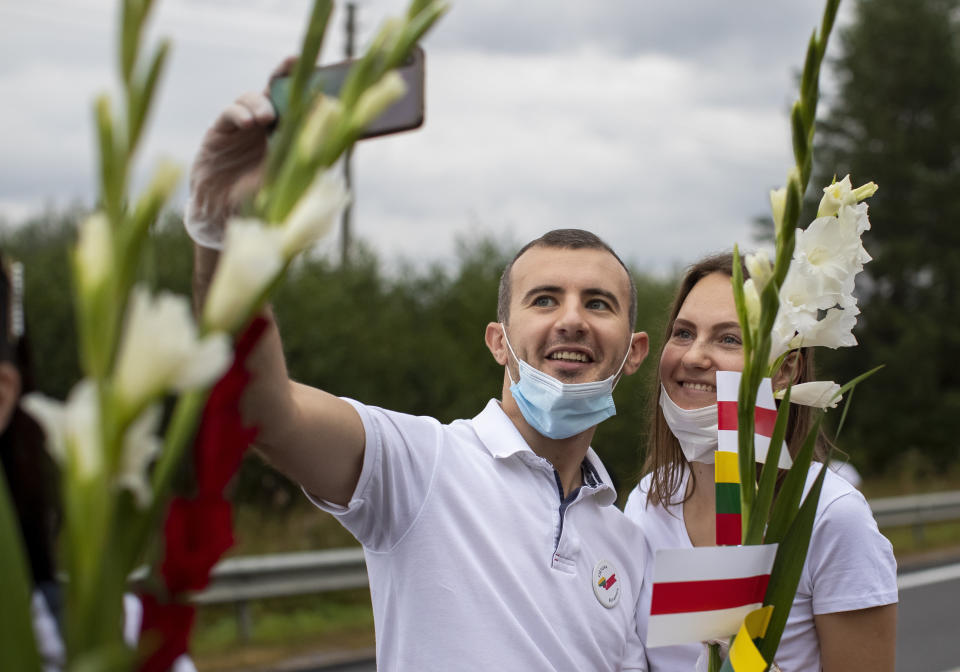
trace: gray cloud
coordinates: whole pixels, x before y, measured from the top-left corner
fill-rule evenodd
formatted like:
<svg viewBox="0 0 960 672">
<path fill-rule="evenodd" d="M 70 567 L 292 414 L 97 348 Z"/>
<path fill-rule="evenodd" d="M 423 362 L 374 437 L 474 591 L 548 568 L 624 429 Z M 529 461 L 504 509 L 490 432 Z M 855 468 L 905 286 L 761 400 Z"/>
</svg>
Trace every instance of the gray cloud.
<svg viewBox="0 0 960 672">
<path fill-rule="evenodd" d="M 767 208 L 766 191 L 782 182 L 790 163 L 786 109 L 794 94 L 791 71 L 801 64 L 807 38 L 819 18 L 820 2 L 771 3 L 653 2 L 564 3 L 462 0 L 428 39 L 427 124 L 419 132 L 367 142 L 358 149 L 356 230 L 387 258 L 399 254 L 422 263 L 453 258 L 456 237 L 486 233 L 519 243 L 558 225 L 592 228 L 644 268 L 663 272 L 706 251 L 749 241 L 749 218 Z M 0 156 L 0 211 L 10 218 L 51 199 L 92 201 L 94 165 L 90 103 L 95 92 L 111 86 L 114 6 L 111 0 L 37 0 L 28 7 L 7 5 L 0 9 L 0 96 L 18 103 L 0 108 Z M 175 40 L 169 69 L 137 168 L 139 184 L 160 155 L 170 155 L 187 166 L 203 132 L 223 106 L 242 91 L 259 88 L 274 64 L 295 49 L 308 5 L 305 0 L 160 0 L 151 37 L 165 33 Z M 400 0 L 360 1 L 361 42 L 370 38 L 379 17 L 403 10 Z M 330 28 L 326 60 L 336 59 L 342 48 L 340 9 Z"/>
</svg>

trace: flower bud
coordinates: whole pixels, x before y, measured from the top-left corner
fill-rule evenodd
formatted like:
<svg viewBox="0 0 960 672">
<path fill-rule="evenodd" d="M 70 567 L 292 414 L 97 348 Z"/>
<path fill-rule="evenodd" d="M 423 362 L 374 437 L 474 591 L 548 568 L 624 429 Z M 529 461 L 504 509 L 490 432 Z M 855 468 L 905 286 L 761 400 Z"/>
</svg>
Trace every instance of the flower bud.
<svg viewBox="0 0 960 672">
<path fill-rule="evenodd" d="M 753 254 L 747 254 L 745 258 L 745 264 L 751 279 L 754 281 L 758 293 L 761 293 L 773 275 L 773 268 L 768 254 L 766 250 L 758 250 Z"/>
<path fill-rule="evenodd" d="M 342 117 L 342 105 L 338 99 L 330 96 L 321 96 L 314 105 L 303 129 L 298 138 L 296 150 L 298 154 L 303 160 L 308 161 L 320 151 L 327 139 L 333 132 Z"/>
<path fill-rule="evenodd" d="M 80 226 L 79 236 L 76 253 L 76 260 L 81 292 L 87 294 L 97 291 L 106 280 L 113 265 L 113 237 L 109 222 L 105 214 L 101 212 L 95 212 L 86 219 Z"/>
<path fill-rule="evenodd" d="M 786 186 L 779 189 L 770 191 L 770 199 L 772 215 L 775 227 L 775 231 L 779 231 L 781 227 L 785 208 L 786 198 Z"/>
<path fill-rule="evenodd" d="M 360 132 L 376 120 L 390 105 L 403 96 L 406 90 L 406 85 L 400 75 L 396 71 L 392 70 L 387 73 L 376 83 L 367 89 L 359 98 L 353 110 L 351 118 L 351 126 L 356 132 Z"/>
<path fill-rule="evenodd" d="M 756 332 L 760 323 L 761 309 L 761 303 L 759 293 L 753 279 L 752 278 L 745 281 L 743 287 L 744 299 L 748 323 L 751 332 Z"/>
<path fill-rule="evenodd" d="M 791 386 L 791 403 L 819 408 L 835 408 L 842 397 L 840 393 L 840 385 L 832 381 L 812 381 Z M 775 392 L 774 396 L 779 399 L 783 399 L 786 389 Z"/>
<path fill-rule="evenodd" d="M 338 168 L 334 167 L 319 174 L 294 207 L 282 228 L 282 253 L 285 259 L 289 259 L 308 247 L 329 232 L 350 200 L 342 174 Z"/>
<path fill-rule="evenodd" d="M 230 333 L 241 326 L 241 321 L 254 309 L 254 303 L 283 268 L 283 259 L 281 247 L 283 232 L 279 227 L 268 227 L 258 220 L 233 218 L 228 224 L 222 253 L 204 305 L 203 322 L 208 329 Z"/>
</svg>

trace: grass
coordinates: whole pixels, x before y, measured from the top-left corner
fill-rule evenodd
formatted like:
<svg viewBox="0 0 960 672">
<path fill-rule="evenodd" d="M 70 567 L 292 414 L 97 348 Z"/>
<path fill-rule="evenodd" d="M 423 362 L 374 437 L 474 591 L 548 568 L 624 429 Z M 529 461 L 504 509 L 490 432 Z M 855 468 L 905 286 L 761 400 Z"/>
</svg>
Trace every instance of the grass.
<svg viewBox="0 0 960 672">
<path fill-rule="evenodd" d="M 267 666 L 295 655 L 319 651 L 356 650 L 374 646 L 372 613 L 368 590 L 355 590 L 312 596 L 265 600 L 250 604 L 251 635 L 249 641 L 241 641 L 236 610 L 229 606 L 205 607 L 200 610 L 191 643 L 191 654 L 198 668 L 209 672 Z"/>
</svg>

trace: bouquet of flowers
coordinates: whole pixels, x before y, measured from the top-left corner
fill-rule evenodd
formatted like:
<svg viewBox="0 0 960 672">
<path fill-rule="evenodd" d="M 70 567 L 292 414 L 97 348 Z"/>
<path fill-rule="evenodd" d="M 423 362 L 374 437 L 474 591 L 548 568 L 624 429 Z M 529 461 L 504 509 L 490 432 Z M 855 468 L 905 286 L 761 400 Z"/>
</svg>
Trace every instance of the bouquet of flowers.
<svg viewBox="0 0 960 672">
<path fill-rule="evenodd" d="M 871 259 L 862 246 L 861 235 L 870 228 L 865 200 L 878 189 L 872 182 L 854 189 L 848 176 L 825 187 L 815 220 L 805 229 L 797 229 L 802 199 L 810 179 L 820 68 L 840 0 L 827 0 L 819 32 L 811 35 L 801 80 L 800 95 L 790 111 L 795 166 L 788 175 L 786 186 L 769 194 L 777 239 L 773 262 L 764 251 L 745 256 L 744 263 L 751 277 L 744 279 L 738 248 L 734 248 L 733 289 L 743 341 L 744 363 L 742 373 L 717 372 L 719 450 L 715 454 L 717 547 L 660 551 L 657 565 L 684 566 L 682 578 L 674 568 L 667 579 L 656 569 L 652 600 L 669 599 L 679 582 L 721 579 L 725 593 L 739 608 L 697 613 L 699 632 L 678 633 L 669 618 L 652 615 L 647 636 L 661 645 L 734 636 L 725 657 L 720 643 L 709 644 L 708 670 L 763 672 L 770 668 L 779 645 L 806 558 L 826 468 L 822 468 L 804 499 L 803 493 L 824 414 L 820 411 L 794 459 L 783 453 L 791 402 L 824 409 L 836 406 L 843 394 L 878 369 L 870 370 L 842 387 L 831 381 L 807 382 L 772 391 L 770 379 L 798 349 L 819 346 L 835 348 L 857 344 L 852 332 L 859 311 L 853 294 L 855 277 Z M 790 468 L 778 485 L 779 469 Z M 756 462 L 763 462 L 758 479 Z"/>
<path fill-rule="evenodd" d="M 439 0 L 412 0 L 405 16 L 387 21 L 365 54 L 351 70 L 337 100 L 307 87 L 332 9 L 332 0 L 315 0 L 290 87 L 286 110 L 272 139 L 263 184 L 245 216 L 229 223 L 222 255 L 199 325 L 194 324 L 188 298 L 154 291 L 136 279 L 151 227 L 178 183 L 180 168 L 163 162 L 138 198 L 128 196 L 132 165 L 171 45 L 165 40 L 145 56 L 141 39 L 153 0 L 122 0 L 118 62 L 123 100 L 118 110 L 106 94 L 95 100 L 100 186 L 97 210 L 82 222 L 72 261 L 81 364 L 84 376 L 64 403 L 33 394 L 23 405 L 46 429 L 48 449 L 60 465 L 63 506 L 62 573 L 65 578 L 65 669 L 165 669 L 185 648 L 193 613 L 184 595 L 205 585 L 210 569 L 232 543 L 229 506 L 221 493 L 255 431 L 242 427 L 235 407 L 245 380 L 243 361 L 263 327 L 251 322 L 294 258 L 329 231 L 350 196 L 331 167 L 405 88 L 395 69 L 448 7 Z M 5 482 L 0 478 L 0 651 L 0 668 L 28 671 L 42 669 L 31 625 L 28 571 Z M 140 596 L 144 609 L 142 651 L 134 651 L 123 642 L 123 598 L 131 571 L 142 562 L 156 565 L 152 592 Z M 193 444 L 197 488 L 193 497 L 170 499 L 172 480 Z M 163 402 L 177 396 L 168 424 L 162 426 Z M 167 534 L 162 548 L 158 547 L 162 522 Z M 211 395 L 210 387 L 229 371 Z"/>
<path fill-rule="evenodd" d="M 805 229 L 796 229 L 802 200 L 810 179 L 820 68 L 840 0 L 827 0 L 819 32 L 812 34 L 801 79 L 800 96 L 790 111 L 795 166 L 789 173 L 786 186 L 769 194 L 776 234 L 776 251 L 773 263 L 762 251 L 744 259 L 751 278 L 743 280 L 738 250 L 734 247 L 734 294 L 744 342 L 744 365 L 737 396 L 737 455 L 733 471 L 749 477 L 738 478 L 742 547 L 777 544 L 762 607 L 747 615 L 730 648 L 728 659 L 721 661 L 718 647 L 712 647 L 710 669 L 765 671 L 773 661 L 791 607 L 806 556 L 826 467 L 821 469 L 806 497 L 800 503 L 823 416 L 820 412 L 775 497 L 779 457 L 784 445 L 790 402 L 821 408 L 835 407 L 843 394 L 878 369 L 865 373 L 842 387 L 831 381 L 806 382 L 774 392 L 782 400 L 769 436 L 769 449 L 758 480 L 754 479 L 758 397 L 763 379 L 778 371 L 792 351 L 812 346 L 841 347 L 857 344 L 852 332 L 859 310 L 853 293 L 855 277 L 871 259 L 862 246 L 861 235 L 870 228 L 865 200 L 878 189 L 872 182 L 854 189 L 848 176 L 825 187 L 815 220 Z M 717 460 L 718 497 L 721 458 Z M 718 377 L 718 402 L 722 394 Z"/>
</svg>

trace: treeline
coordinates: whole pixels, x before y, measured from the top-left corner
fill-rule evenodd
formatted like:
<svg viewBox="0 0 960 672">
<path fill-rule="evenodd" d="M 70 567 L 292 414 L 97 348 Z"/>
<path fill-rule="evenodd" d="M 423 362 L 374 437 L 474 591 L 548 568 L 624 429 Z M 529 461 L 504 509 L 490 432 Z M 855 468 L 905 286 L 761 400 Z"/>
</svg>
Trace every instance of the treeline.
<svg viewBox="0 0 960 672">
<path fill-rule="evenodd" d="M 324 257 L 303 258 L 275 296 L 274 309 L 281 328 L 290 375 L 297 380 L 337 394 L 395 410 L 436 417 L 445 422 L 477 415 L 491 397 L 499 397 L 503 374 L 484 344 L 484 327 L 495 318 L 499 273 L 515 251 L 487 238 L 461 242 L 456 263 L 447 266 L 411 267 L 387 274 L 376 255 L 360 248 L 349 267 L 341 267 Z M 38 389 L 63 399 L 80 375 L 72 313 L 68 253 L 81 212 L 68 212 L 39 217 L 0 239 L 3 250 L 24 263 L 26 304 Z M 622 380 L 615 391 L 619 415 L 601 425 L 594 442 L 618 485 L 625 487 L 636 481 L 641 461 L 649 393 L 656 367 L 653 355 L 636 375 Z M 154 231 L 150 261 L 139 272 L 153 286 L 189 295 L 192 259 L 190 244 L 177 218 L 169 215 Z M 635 274 L 639 290 L 638 325 L 651 334 L 653 351 L 659 348 L 666 308 L 672 294 L 672 283 Z M 290 501 L 277 493 L 293 493 L 290 485 L 255 458 L 247 460 L 235 487 L 240 500 Z"/>
</svg>

